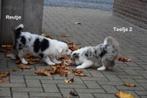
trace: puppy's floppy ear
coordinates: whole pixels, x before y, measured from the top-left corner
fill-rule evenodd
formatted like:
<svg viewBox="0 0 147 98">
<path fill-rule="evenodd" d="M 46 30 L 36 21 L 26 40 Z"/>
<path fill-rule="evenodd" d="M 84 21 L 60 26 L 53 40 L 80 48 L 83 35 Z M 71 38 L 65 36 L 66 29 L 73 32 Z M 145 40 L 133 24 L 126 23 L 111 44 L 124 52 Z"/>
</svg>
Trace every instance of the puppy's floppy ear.
<svg viewBox="0 0 147 98">
<path fill-rule="evenodd" d="M 69 48 L 67 54 L 67 55 L 71 55 L 72 52 Z"/>
</svg>

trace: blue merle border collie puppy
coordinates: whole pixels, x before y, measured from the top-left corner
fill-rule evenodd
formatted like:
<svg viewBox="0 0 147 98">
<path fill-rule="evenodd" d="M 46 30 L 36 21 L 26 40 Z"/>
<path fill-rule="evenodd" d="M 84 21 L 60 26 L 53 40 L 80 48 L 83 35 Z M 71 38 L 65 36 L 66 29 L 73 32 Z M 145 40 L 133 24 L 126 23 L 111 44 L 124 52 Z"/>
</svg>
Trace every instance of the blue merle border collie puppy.
<svg viewBox="0 0 147 98">
<path fill-rule="evenodd" d="M 32 55 L 40 57 L 45 63 L 49 65 L 53 65 L 61 63 L 62 62 L 57 59 L 64 55 L 70 55 L 71 51 L 68 47 L 69 46 L 65 43 L 64 42 L 53 39 L 48 38 L 40 35 L 29 33 L 31 32 L 24 32 L 22 31 L 24 27 L 23 23 L 22 25 L 21 23 L 20 25 L 16 27 L 14 31 L 15 35 L 15 45 L 14 47 L 16 50 L 18 58 L 20 59 L 23 64 L 28 64 L 28 63 L 24 57 L 27 53 L 31 53 Z"/>
<path fill-rule="evenodd" d="M 103 43 L 99 44 L 96 46 L 89 46 L 81 48 L 72 52 L 71 56 L 77 66 L 76 68 L 79 69 L 87 68 L 92 66 L 93 65 L 100 65 L 100 67 L 96 69 L 99 70 L 107 70 L 105 69 L 111 70 L 114 65 L 115 65 L 115 61 L 119 53 L 119 44 L 113 37 L 109 36 L 105 38 Z"/>
</svg>

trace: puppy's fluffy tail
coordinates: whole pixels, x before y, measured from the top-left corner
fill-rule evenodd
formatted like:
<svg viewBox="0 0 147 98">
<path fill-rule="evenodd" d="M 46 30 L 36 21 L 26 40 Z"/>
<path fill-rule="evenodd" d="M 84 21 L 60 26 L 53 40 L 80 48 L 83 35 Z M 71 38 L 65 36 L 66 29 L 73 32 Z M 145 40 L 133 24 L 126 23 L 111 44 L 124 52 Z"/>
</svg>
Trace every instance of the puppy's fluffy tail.
<svg viewBox="0 0 147 98">
<path fill-rule="evenodd" d="M 119 50 L 119 45 L 118 41 L 114 38 L 110 36 L 109 36 L 104 39 L 104 43 L 102 44 L 107 45 L 112 45 L 115 49 Z"/>
<path fill-rule="evenodd" d="M 19 35 L 20 34 L 24 27 L 24 25 L 23 24 L 19 24 L 14 30 L 15 35 Z"/>
</svg>

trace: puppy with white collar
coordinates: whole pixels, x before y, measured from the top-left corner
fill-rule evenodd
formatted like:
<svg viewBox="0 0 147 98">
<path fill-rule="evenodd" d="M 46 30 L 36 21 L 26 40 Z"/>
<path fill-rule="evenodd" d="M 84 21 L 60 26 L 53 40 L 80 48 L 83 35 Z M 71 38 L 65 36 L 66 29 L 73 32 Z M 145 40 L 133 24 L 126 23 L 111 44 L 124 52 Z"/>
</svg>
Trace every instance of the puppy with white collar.
<svg viewBox="0 0 147 98">
<path fill-rule="evenodd" d="M 54 65 L 60 63 L 62 62 L 58 60 L 61 56 L 66 55 L 70 55 L 71 51 L 68 47 L 69 46 L 65 43 L 64 42 L 53 39 L 48 38 L 40 35 L 29 33 L 31 32 L 24 32 L 22 31 L 24 27 L 23 23 L 22 25 L 21 23 L 20 25 L 16 27 L 14 31 L 15 35 L 15 44 L 14 48 L 16 49 L 17 55 L 23 64 L 28 64 L 28 63 L 24 57 L 27 53 L 31 53 L 32 55 L 40 57 L 46 64 L 50 65 Z"/>
<path fill-rule="evenodd" d="M 99 70 L 104 70 L 109 69 L 110 71 L 115 64 L 115 61 L 119 53 L 119 43 L 112 37 L 110 36 L 105 38 L 103 43 L 99 44 L 96 46 L 89 46 L 81 48 L 72 52 L 71 57 L 74 61 L 77 66 L 76 68 L 81 69 L 91 67 L 93 65 L 100 65 L 100 67 L 96 69 Z"/>
</svg>

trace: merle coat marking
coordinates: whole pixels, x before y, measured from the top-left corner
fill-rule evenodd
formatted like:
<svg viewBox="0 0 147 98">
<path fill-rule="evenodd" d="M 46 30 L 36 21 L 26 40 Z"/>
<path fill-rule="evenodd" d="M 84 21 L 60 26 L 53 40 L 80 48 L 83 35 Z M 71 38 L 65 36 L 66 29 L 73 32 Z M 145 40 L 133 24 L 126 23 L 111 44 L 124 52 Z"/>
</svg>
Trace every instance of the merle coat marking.
<svg viewBox="0 0 147 98">
<path fill-rule="evenodd" d="M 75 62 L 76 65 L 78 65 L 77 68 L 87 68 L 95 64 L 96 65 L 100 65 L 101 67 L 97 69 L 99 70 L 112 69 L 112 68 L 115 64 L 115 60 L 118 55 L 119 51 L 119 43 L 113 38 L 109 36 L 105 38 L 103 43 L 99 44 L 96 46 L 89 46 L 81 48 L 77 50 L 73 51 L 71 56 Z"/>
</svg>

